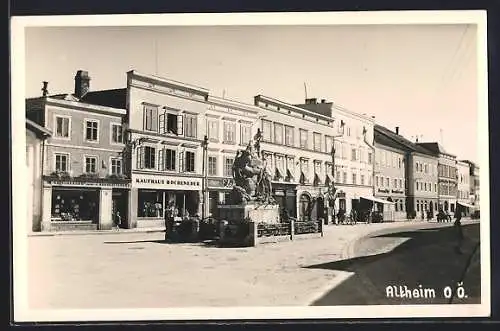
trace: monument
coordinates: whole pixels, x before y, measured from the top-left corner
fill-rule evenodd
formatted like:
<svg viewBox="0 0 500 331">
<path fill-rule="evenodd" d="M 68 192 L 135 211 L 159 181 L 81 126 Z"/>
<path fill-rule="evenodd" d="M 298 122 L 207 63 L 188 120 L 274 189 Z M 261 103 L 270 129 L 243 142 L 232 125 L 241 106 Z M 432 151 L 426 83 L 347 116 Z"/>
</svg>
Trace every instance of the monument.
<svg viewBox="0 0 500 331">
<path fill-rule="evenodd" d="M 237 151 L 232 168 L 232 174 L 234 181 L 234 185 L 230 194 L 229 201 L 224 205 L 218 205 L 219 211 L 220 219 L 226 221 L 230 224 L 245 222 L 252 222 L 257 223 L 261 222 L 272 223 L 276 223 L 280 221 L 279 207 L 272 195 L 271 180 L 271 176 L 267 169 L 265 160 L 261 154 L 260 147 L 260 141 L 262 136 L 260 128 L 254 138 L 254 144 L 250 141 L 246 149 Z"/>
</svg>

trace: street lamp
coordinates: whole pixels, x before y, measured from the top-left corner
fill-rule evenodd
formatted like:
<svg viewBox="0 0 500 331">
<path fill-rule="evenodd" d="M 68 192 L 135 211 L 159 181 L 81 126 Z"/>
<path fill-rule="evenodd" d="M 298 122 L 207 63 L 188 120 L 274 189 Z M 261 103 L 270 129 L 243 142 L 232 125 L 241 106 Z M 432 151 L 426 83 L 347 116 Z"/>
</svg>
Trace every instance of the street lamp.
<svg viewBox="0 0 500 331">
<path fill-rule="evenodd" d="M 207 135 L 205 135 L 201 145 L 203 150 L 202 161 L 202 172 L 203 176 L 202 181 L 202 220 L 204 220 L 206 215 L 206 211 L 207 181 L 207 157 L 208 139 Z"/>
</svg>

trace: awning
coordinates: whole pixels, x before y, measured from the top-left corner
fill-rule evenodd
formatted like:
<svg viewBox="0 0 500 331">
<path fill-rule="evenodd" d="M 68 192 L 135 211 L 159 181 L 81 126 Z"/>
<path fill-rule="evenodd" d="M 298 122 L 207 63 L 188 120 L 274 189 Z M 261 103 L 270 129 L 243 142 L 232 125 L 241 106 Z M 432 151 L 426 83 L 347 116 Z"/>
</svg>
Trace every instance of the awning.
<svg viewBox="0 0 500 331">
<path fill-rule="evenodd" d="M 461 202 L 458 202 L 457 204 L 467 208 L 478 209 L 479 209 L 479 206 L 477 206 Z"/>
<path fill-rule="evenodd" d="M 381 199 L 371 196 L 362 196 L 361 198 L 375 202 L 386 204 L 393 204 L 395 203 L 387 200 Z"/>
</svg>

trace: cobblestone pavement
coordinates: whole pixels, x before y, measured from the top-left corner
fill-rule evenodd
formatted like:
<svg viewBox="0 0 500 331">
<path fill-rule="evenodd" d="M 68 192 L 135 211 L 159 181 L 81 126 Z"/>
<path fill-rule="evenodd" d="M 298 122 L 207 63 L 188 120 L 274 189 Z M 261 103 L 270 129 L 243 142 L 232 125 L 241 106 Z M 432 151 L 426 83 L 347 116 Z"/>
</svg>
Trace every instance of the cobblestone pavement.
<svg viewBox="0 0 500 331">
<path fill-rule="evenodd" d="M 296 306 L 309 305 L 319 296 L 332 288 L 341 271 L 303 268 L 307 266 L 342 259 L 346 244 L 373 231 L 410 226 L 415 222 L 406 223 L 360 224 L 353 226 L 326 226 L 324 238 L 266 244 L 253 248 L 218 248 L 201 244 L 167 244 L 163 242 L 163 233 L 137 233 L 70 236 L 28 237 L 29 253 L 29 304 L 31 309 L 142 308 L 232 306 Z"/>
</svg>

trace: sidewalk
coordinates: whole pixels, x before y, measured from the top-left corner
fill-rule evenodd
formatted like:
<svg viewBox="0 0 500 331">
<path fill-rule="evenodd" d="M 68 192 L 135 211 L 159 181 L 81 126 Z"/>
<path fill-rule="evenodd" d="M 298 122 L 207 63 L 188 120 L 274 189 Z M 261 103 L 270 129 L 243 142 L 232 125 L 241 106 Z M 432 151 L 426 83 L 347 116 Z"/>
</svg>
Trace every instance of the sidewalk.
<svg viewBox="0 0 500 331">
<path fill-rule="evenodd" d="M 119 234 L 142 233 L 151 233 L 164 232 L 166 228 L 162 227 L 156 227 L 152 228 L 143 228 L 123 229 L 115 230 L 117 229 L 107 230 L 85 230 L 63 231 L 41 232 L 31 232 L 27 235 L 30 237 L 45 236 L 59 236 L 82 235 L 90 235 Z"/>
</svg>

